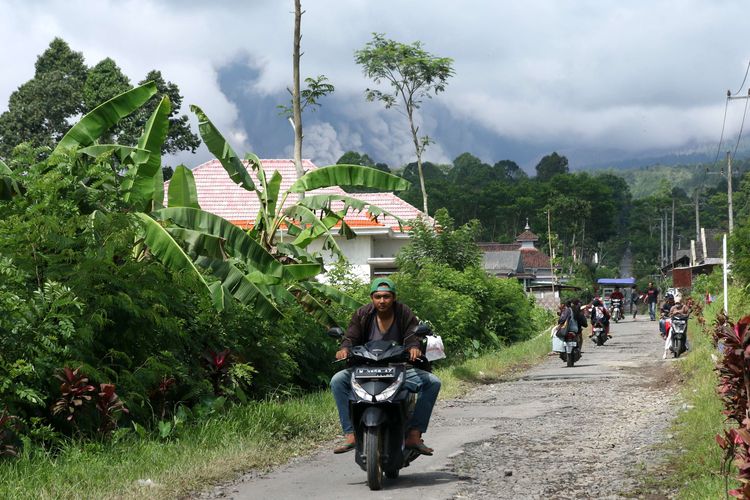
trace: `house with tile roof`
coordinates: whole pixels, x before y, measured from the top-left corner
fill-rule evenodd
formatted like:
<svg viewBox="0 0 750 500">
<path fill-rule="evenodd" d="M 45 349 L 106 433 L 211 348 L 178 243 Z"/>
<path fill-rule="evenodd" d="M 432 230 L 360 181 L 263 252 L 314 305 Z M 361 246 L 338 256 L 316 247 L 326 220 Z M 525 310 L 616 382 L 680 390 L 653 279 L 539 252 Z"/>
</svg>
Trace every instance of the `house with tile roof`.
<svg viewBox="0 0 750 500">
<path fill-rule="evenodd" d="M 539 239 L 537 235 L 532 232 L 527 221 L 524 231 L 517 236 L 515 243 L 482 243 L 478 244 L 483 253 L 483 262 L 486 272 L 497 277 L 514 278 L 520 281 L 528 293 L 534 295 L 539 302 L 546 306 L 555 307 L 559 300 L 559 280 L 555 286 L 558 290 L 553 290 L 552 284 L 554 277 L 550 257 L 536 247 L 536 243 Z"/>
<path fill-rule="evenodd" d="M 350 210 L 344 220 L 352 229 L 357 237 L 349 240 L 334 233 L 337 243 L 352 265 L 356 274 L 369 281 L 372 276 L 388 274 L 396 271 L 395 255 L 411 239 L 406 228 L 401 229 L 395 217 L 381 215 L 376 218 L 366 211 L 358 212 Z M 260 209 L 260 204 L 255 193 L 244 190 L 233 182 L 218 160 L 214 159 L 200 165 L 192 170 L 195 181 L 199 203 L 202 209 L 224 218 L 244 229 L 251 228 Z M 311 194 L 338 194 L 351 196 L 379 207 L 405 221 L 423 216 L 422 212 L 392 193 L 361 193 L 349 194 L 339 187 L 329 187 L 308 192 Z M 280 192 L 285 192 L 297 178 L 294 161 L 290 159 L 262 159 L 261 163 L 268 178 L 277 170 L 282 176 Z M 320 252 L 327 264 L 333 262 L 334 258 L 330 253 L 322 250 L 322 242 L 313 242 L 308 250 Z M 317 167 L 309 160 L 303 160 L 303 168 L 307 172 Z M 290 205 L 298 200 L 299 194 L 292 194 L 285 204 Z M 343 210 L 343 203 L 337 202 L 331 207 L 335 210 Z M 249 170 L 253 178 L 257 181 L 255 174 Z"/>
</svg>

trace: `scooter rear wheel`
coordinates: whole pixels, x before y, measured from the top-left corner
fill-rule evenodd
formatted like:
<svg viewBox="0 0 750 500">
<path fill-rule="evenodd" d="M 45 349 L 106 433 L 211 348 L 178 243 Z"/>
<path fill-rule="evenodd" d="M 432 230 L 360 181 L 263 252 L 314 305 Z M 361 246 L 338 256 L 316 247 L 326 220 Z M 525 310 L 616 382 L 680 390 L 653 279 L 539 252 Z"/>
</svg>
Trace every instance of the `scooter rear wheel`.
<svg viewBox="0 0 750 500">
<path fill-rule="evenodd" d="M 567 354 L 567 360 L 566 358 L 567 363 L 567 367 L 573 367 L 574 365 L 575 360 L 575 356 L 573 352 Z"/>
<path fill-rule="evenodd" d="M 364 436 L 364 450 L 366 459 L 367 481 L 368 487 L 372 490 L 378 490 L 382 489 L 383 477 L 383 471 L 381 461 L 381 452 L 380 448 L 381 442 L 381 429 L 378 425 L 377 427 L 367 427 Z"/>
</svg>

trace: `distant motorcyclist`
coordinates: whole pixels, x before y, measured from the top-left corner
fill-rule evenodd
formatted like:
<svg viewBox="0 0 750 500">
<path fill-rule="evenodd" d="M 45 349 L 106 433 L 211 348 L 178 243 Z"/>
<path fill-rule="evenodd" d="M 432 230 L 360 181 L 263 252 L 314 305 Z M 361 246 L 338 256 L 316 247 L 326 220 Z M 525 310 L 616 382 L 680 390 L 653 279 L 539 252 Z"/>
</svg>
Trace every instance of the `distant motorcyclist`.
<svg viewBox="0 0 750 500">
<path fill-rule="evenodd" d="M 596 322 L 601 322 L 605 329 L 607 336 L 611 339 L 611 335 L 609 331 L 609 327 L 610 313 L 599 298 L 595 298 L 588 308 L 590 312 L 592 330 L 589 337 L 593 337 L 594 334 L 593 327 Z"/>
<path fill-rule="evenodd" d="M 619 319 L 624 319 L 623 309 L 624 301 L 624 295 L 620 290 L 619 286 L 615 286 L 613 291 L 610 295 L 610 300 L 612 304 L 612 308 L 614 311 L 614 307 L 615 301 L 619 301 Z"/>
<path fill-rule="evenodd" d="M 572 301 L 571 305 L 571 309 L 573 316 L 576 320 L 578 328 L 577 331 L 577 339 L 578 345 L 582 347 L 582 335 L 583 329 L 588 326 L 586 318 L 584 313 L 581 307 L 581 300 L 576 298 Z"/>
<path fill-rule="evenodd" d="M 670 312 L 675 304 L 675 297 L 669 293 L 665 295 L 665 300 L 660 309 L 661 316 L 659 322 L 659 330 L 662 338 L 666 338 L 668 332 L 667 331 L 666 324 L 667 318 L 671 316 Z"/>
<path fill-rule="evenodd" d="M 677 316 L 682 316 L 686 317 L 690 315 L 691 309 L 690 305 L 682 302 L 682 298 L 679 293 L 674 297 L 672 297 L 672 304 L 667 313 L 666 316 L 671 319 Z M 669 350 L 671 338 L 670 332 L 668 332 L 663 336 L 666 340 L 665 343 L 663 359 L 666 359 Z M 685 331 L 684 345 L 686 351 L 690 349 L 689 341 L 687 337 L 687 328 Z"/>
</svg>

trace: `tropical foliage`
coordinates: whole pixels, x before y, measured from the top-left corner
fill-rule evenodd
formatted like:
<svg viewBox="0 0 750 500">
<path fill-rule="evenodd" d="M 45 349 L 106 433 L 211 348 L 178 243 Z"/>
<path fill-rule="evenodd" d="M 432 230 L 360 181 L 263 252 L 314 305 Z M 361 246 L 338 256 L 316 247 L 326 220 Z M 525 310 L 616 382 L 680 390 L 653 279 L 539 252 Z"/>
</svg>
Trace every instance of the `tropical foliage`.
<svg viewBox="0 0 750 500">
<path fill-rule="evenodd" d="M 403 179 L 375 169 L 354 165 L 323 167 L 296 180 L 286 192 L 280 192 L 281 178 L 277 172 L 267 178 L 256 156 L 249 154 L 242 162 L 200 109 L 195 107 L 203 139 L 238 185 L 257 194 L 262 207 L 255 226 L 247 232 L 200 208 L 191 171 L 178 167 L 165 195 L 161 164 L 161 146 L 168 136 L 171 102 L 163 96 L 146 123 L 135 147 L 100 142 L 116 124 L 146 104 L 159 89 L 152 82 L 118 95 L 91 111 L 65 133 L 47 158 L 29 145 L 18 147 L 10 161 L 0 167 L 0 276 L 0 399 L 3 403 L 2 449 L 10 455 L 20 435 L 28 444 L 49 444 L 62 434 L 109 435 L 123 422 L 164 430 L 189 414 L 204 414 L 232 401 L 244 401 L 290 385 L 305 388 L 321 386 L 330 377 L 331 342 L 321 342 L 322 325 L 343 321 L 360 302 L 314 278 L 323 270 L 320 257 L 307 249 L 314 240 L 324 237 L 328 250 L 339 250 L 329 231 L 338 225 L 343 235 L 354 236 L 343 220 L 346 210 L 366 210 L 375 216 L 386 212 L 349 196 L 314 194 L 292 202 L 293 195 L 341 184 L 388 190 L 402 189 L 408 185 Z M 283 243 L 276 240 L 280 230 L 289 235 Z"/>
</svg>

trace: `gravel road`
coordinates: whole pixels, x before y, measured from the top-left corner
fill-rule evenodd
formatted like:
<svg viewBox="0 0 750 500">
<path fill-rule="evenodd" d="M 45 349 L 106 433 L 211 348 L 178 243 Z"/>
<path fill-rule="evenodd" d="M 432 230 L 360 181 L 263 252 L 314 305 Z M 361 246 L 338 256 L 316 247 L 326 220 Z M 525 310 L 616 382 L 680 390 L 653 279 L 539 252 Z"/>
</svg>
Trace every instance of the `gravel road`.
<svg viewBox="0 0 750 500">
<path fill-rule="evenodd" d="M 585 345 L 582 359 L 572 368 L 567 368 L 557 356 L 551 356 L 542 364 L 518 376 L 514 380 L 480 387 L 462 399 L 438 402 L 426 440 L 436 451 L 433 457 L 420 457 L 395 480 L 387 480 L 382 491 L 372 492 L 366 487 L 365 474 L 355 465 L 351 454 L 333 455 L 328 442 L 311 456 L 299 459 L 266 474 L 252 473 L 199 495 L 195 498 L 272 499 L 301 498 L 309 499 L 358 498 L 398 499 L 465 499 L 670 498 L 669 492 L 644 491 L 641 481 L 643 470 L 659 470 L 663 456 L 658 445 L 668 439 L 668 427 L 676 412 L 675 384 L 673 380 L 672 360 L 662 361 L 657 325 L 646 318 L 635 321 L 629 318 L 611 327 L 614 338 L 603 347 Z"/>
</svg>

